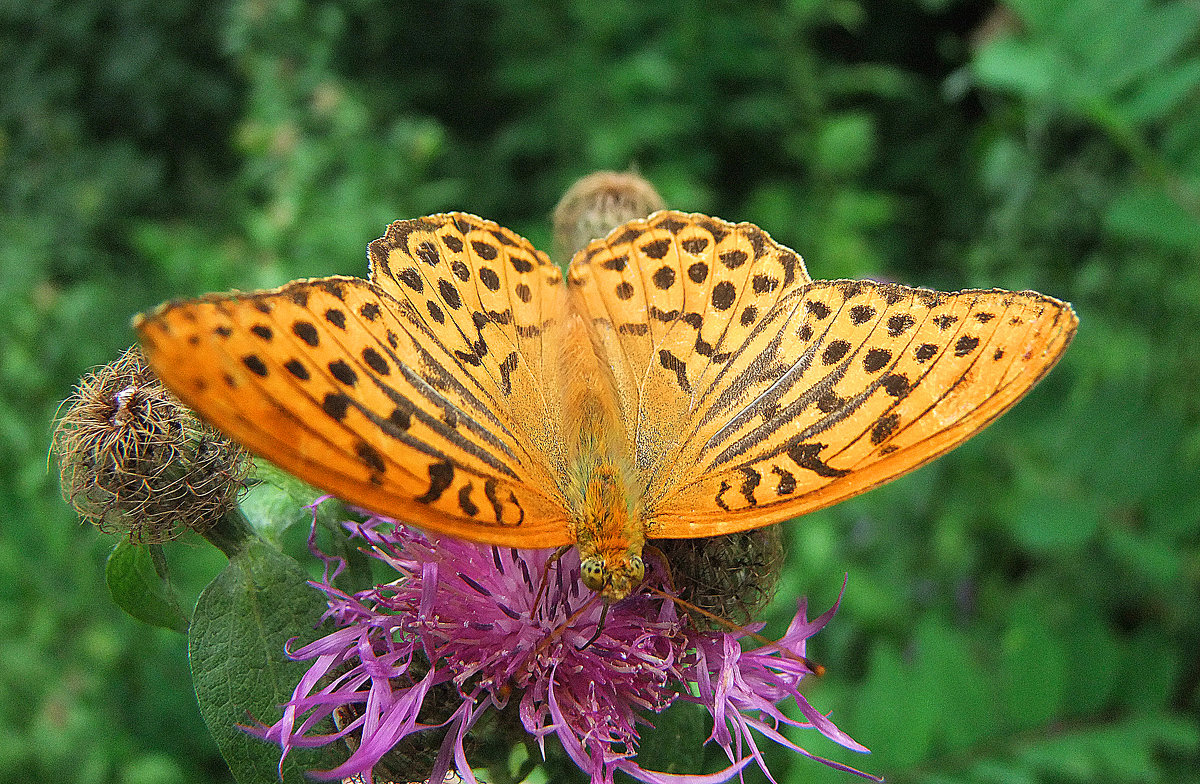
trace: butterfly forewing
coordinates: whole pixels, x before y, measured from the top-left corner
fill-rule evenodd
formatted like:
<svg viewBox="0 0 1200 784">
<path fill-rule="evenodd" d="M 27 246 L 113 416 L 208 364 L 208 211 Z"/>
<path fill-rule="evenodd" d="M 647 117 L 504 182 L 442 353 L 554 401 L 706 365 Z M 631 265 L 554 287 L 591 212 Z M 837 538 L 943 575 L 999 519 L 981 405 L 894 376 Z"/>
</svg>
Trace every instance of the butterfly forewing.
<svg viewBox="0 0 1200 784">
<path fill-rule="evenodd" d="M 149 360 L 164 382 L 207 419 L 252 450 L 313 484 L 368 509 L 463 538 L 515 545 L 537 540 L 540 546 L 569 543 L 570 537 L 555 484 L 546 480 L 553 461 L 541 452 L 526 420 L 517 418 L 504 397 L 542 385 L 523 361 L 491 356 L 491 344 L 517 346 L 516 318 L 466 316 L 473 329 L 469 334 L 460 319 L 435 319 L 431 298 L 350 278 L 295 282 L 272 292 L 216 296 L 168 305 L 137 323 Z M 444 277 L 435 270 L 427 279 L 447 309 L 479 313 L 478 298 L 447 261 Z M 553 284 L 544 276 L 529 280 L 540 296 Z M 537 410 L 543 397 L 528 395 L 521 405 Z M 546 415 L 529 421 L 548 429 Z M 401 259 L 393 253 L 388 259 L 393 270 Z"/>
<path fill-rule="evenodd" d="M 655 509 L 655 531 L 664 536 L 696 536 L 754 527 L 812 511 L 865 491 L 917 467 L 961 443 L 1019 400 L 1058 360 L 1074 332 L 1076 320 L 1068 305 L 1032 292 L 974 291 L 945 294 L 890 284 L 844 281 L 811 283 L 793 290 L 764 320 L 764 331 L 747 339 L 754 348 L 732 361 L 697 410 L 678 465 L 694 465 L 692 476 L 676 475 Z"/>
<path fill-rule="evenodd" d="M 463 213 L 451 213 L 392 223 L 385 236 L 370 244 L 371 281 L 402 304 L 402 313 L 420 335 L 422 346 L 435 346 L 445 359 L 436 366 L 427 364 L 429 372 L 447 384 L 459 383 L 479 394 L 495 417 L 504 419 L 510 432 L 521 435 L 512 446 L 523 453 L 529 481 L 553 489 L 564 470 L 561 400 L 562 333 L 564 304 L 563 277 L 558 267 L 523 238 L 493 222 Z"/>
</svg>

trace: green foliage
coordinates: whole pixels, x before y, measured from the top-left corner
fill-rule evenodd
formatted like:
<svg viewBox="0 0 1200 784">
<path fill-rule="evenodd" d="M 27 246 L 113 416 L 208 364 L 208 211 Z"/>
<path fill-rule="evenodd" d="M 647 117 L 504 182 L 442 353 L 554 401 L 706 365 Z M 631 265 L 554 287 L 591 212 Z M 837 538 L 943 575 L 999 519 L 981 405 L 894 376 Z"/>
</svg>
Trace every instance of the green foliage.
<svg viewBox="0 0 1200 784">
<path fill-rule="evenodd" d="M 182 633 L 187 632 L 188 622 L 165 572 L 165 562 L 159 545 L 144 546 L 136 545 L 127 540 L 122 540 L 114 547 L 105 564 L 105 578 L 112 600 L 129 615 L 145 623 Z"/>
<path fill-rule="evenodd" d="M 330 769 L 339 762 L 328 747 L 315 753 L 304 749 L 289 757 L 280 770 L 278 749 L 243 732 L 242 726 L 276 721 L 281 713 L 278 706 L 286 701 L 308 665 L 289 660 L 283 651 L 286 644 L 300 646 L 316 637 L 312 625 L 325 609 L 322 597 L 309 587 L 306 573 L 292 560 L 262 542 L 242 548 L 232 556 L 226 569 L 204 590 L 197 603 L 189 635 L 189 657 L 201 713 L 238 782 L 244 784 L 276 782 L 281 773 L 285 783 L 306 781 L 305 770 Z"/>
<path fill-rule="evenodd" d="M 364 247 L 391 219 L 460 208 L 497 220 L 549 248 L 548 212 L 572 179 L 600 167 L 638 166 L 673 206 L 757 223 L 803 254 L 815 278 L 881 276 L 927 286 L 1034 288 L 1075 303 L 1082 326 L 1062 365 L 1019 407 L 969 444 L 906 479 L 791 525 L 792 555 L 770 622 L 780 624 L 801 592 L 826 607 L 849 573 L 843 608 L 809 652 L 830 669 L 808 697 L 875 753 L 866 759 L 813 743 L 812 750 L 903 782 L 1175 782 L 1199 777 L 1197 654 L 1200 644 L 1200 278 L 1200 9 L 1189 0 L 1021 0 L 998 8 L 952 0 L 874 5 L 858 1 L 723 4 L 471 2 L 184 3 L 107 0 L 95 4 L 0 3 L 0 298 L 0 446 L 7 458 L 0 477 L 0 768 L 6 777 L 78 782 L 231 781 L 189 695 L 183 637 L 124 618 L 101 587 L 108 541 L 75 524 L 45 463 L 54 410 L 77 377 L 132 342 L 128 316 L 167 297 L 275 285 L 298 276 L 364 272 Z M 184 608 L 216 577 L 196 617 L 226 624 L 213 597 L 249 573 L 193 540 L 165 548 Z M 303 540 L 278 513 L 304 491 L 262 484 L 244 503 L 259 532 L 301 558 Z M 790 754 L 769 752 L 780 782 L 850 780 Z M 672 765 L 687 723 L 675 722 L 646 752 Z M 159 585 L 135 549 L 118 549 L 126 578 Z M 269 768 L 276 751 L 224 733 Z M 369 568 L 348 551 L 356 586 Z M 271 635 L 309 631 L 293 617 Z"/>
</svg>

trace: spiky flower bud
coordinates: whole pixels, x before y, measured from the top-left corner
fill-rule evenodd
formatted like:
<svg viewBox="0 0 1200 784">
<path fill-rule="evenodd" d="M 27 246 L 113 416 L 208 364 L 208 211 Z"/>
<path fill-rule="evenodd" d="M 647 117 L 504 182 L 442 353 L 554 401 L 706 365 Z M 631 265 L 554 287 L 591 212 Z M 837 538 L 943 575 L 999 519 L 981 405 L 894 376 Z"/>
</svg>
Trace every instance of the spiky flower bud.
<svg viewBox="0 0 1200 784">
<path fill-rule="evenodd" d="M 651 184 L 636 173 L 602 171 L 588 175 L 575 182 L 562 197 L 554 212 L 554 257 L 563 264 L 593 239 L 604 237 L 613 229 L 631 220 L 647 217 L 654 212 L 665 208 L 664 201 Z"/>
<path fill-rule="evenodd" d="M 668 562 L 679 597 L 728 621 L 743 625 L 751 623 L 774 597 L 784 560 L 784 548 L 779 524 L 745 531 L 697 539 L 651 540 Z M 704 628 L 716 628 L 703 617 L 692 619 Z"/>
<path fill-rule="evenodd" d="M 66 409 L 56 427 L 51 449 L 58 457 L 63 495 L 83 519 L 107 533 L 126 534 L 133 542 L 154 543 L 176 538 L 186 530 L 205 531 L 235 504 L 249 463 L 245 451 L 205 424 L 166 390 L 147 365 L 139 347 L 133 346 L 117 360 L 84 376 L 64 405 Z"/>
</svg>

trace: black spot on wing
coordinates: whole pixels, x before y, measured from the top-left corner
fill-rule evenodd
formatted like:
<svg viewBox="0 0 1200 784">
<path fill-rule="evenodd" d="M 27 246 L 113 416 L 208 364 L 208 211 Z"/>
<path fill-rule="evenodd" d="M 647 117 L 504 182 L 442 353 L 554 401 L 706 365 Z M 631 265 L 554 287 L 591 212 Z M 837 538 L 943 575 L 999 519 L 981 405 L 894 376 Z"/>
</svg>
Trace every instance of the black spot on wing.
<svg viewBox="0 0 1200 784">
<path fill-rule="evenodd" d="M 652 241 L 640 247 L 642 251 L 649 258 L 658 260 L 664 258 L 671 246 L 671 240 L 667 238 Z"/>
<path fill-rule="evenodd" d="M 305 366 L 298 360 L 294 358 L 284 363 L 284 367 L 295 377 L 301 380 L 309 380 L 310 376 L 309 372 Z"/>
<path fill-rule="evenodd" d="M 472 240 L 471 245 L 476 254 L 482 259 L 490 261 L 496 259 L 498 255 L 498 251 L 497 247 L 485 242 L 477 240 Z"/>
<path fill-rule="evenodd" d="M 867 353 L 863 361 L 864 370 L 869 373 L 877 372 L 887 365 L 892 360 L 892 352 L 888 350 L 880 348 L 872 348 Z"/>
<path fill-rule="evenodd" d="M 319 343 L 319 334 L 313 324 L 307 321 L 299 320 L 293 324 L 292 330 L 294 334 L 311 347 L 316 347 Z"/>
<path fill-rule="evenodd" d="M 380 375 L 388 375 L 390 372 L 390 367 L 385 359 L 372 347 L 365 347 L 362 352 L 363 361 L 374 371 Z"/>
<path fill-rule="evenodd" d="M 846 475 L 849 471 L 840 469 L 836 469 L 826 464 L 820 457 L 820 452 L 828 445 L 814 442 L 815 443 L 792 443 L 787 450 L 788 457 L 798 466 L 825 478 L 834 478 Z"/>
<path fill-rule="evenodd" d="M 896 429 L 899 424 L 899 416 L 895 413 L 889 413 L 880 417 L 873 425 L 871 430 L 870 439 L 873 444 L 878 445 L 888 438 Z"/>
<path fill-rule="evenodd" d="M 344 330 L 346 322 L 345 315 L 342 310 L 335 308 L 330 308 L 325 311 L 324 317 L 329 323 L 340 329 Z"/>
<path fill-rule="evenodd" d="M 851 347 L 848 341 L 838 339 L 830 342 L 826 347 L 822 355 L 822 362 L 827 365 L 833 364 L 841 360 L 847 354 Z"/>
<path fill-rule="evenodd" d="M 795 492 L 796 488 L 795 476 L 788 471 L 777 467 L 773 467 L 771 472 L 780 478 L 775 491 L 780 495 L 789 495 Z"/>
<path fill-rule="evenodd" d="M 322 407 L 326 414 L 332 418 L 339 421 L 345 418 L 350 402 L 349 397 L 342 393 L 329 393 L 325 395 L 322 403 Z"/>
<path fill-rule="evenodd" d="M 860 325 L 868 321 L 873 318 L 876 312 L 875 308 L 867 305 L 855 305 L 850 308 L 850 316 L 851 322 L 855 325 Z"/>
<path fill-rule="evenodd" d="M 741 493 L 750 507 L 756 507 L 758 503 L 754 495 L 755 490 L 761 482 L 761 474 L 751 467 L 746 466 L 741 469 L 744 477 L 740 489 Z"/>
<path fill-rule="evenodd" d="M 469 517 L 473 517 L 477 515 L 479 511 L 478 505 L 474 503 L 470 496 L 474 486 L 470 483 L 466 483 L 459 491 L 458 496 L 458 504 L 461 511 Z"/>
<path fill-rule="evenodd" d="M 256 355 L 251 354 L 243 357 L 242 362 L 251 372 L 261 377 L 266 377 L 268 374 L 268 369 L 263 360 Z"/>
<path fill-rule="evenodd" d="M 900 336 L 915 324 L 914 318 L 910 315 L 906 313 L 892 315 L 888 320 L 887 325 L 887 329 L 889 336 L 896 337 Z"/>
<path fill-rule="evenodd" d="M 356 453 L 366 466 L 374 472 L 380 474 L 384 473 L 386 467 L 381 454 L 372 446 L 364 442 L 360 442 L 355 445 Z"/>
<path fill-rule="evenodd" d="M 414 499 L 418 502 L 428 504 L 437 501 L 452 482 L 455 470 L 453 465 L 448 461 L 444 461 L 430 464 L 428 471 L 430 484 L 426 493 Z"/>
<path fill-rule="evenodd" d="M 963 335 L 957 341 L 954 348 L 955 357 L 963 357 L 975 350 L 981 341 L 978 337 Z"/>
<path fill-rule="evenodd" d="M 340 382 L 348 386 L 355 386 L 357 382 L 357 373 L 344 361 L 339 359 L 330 362 L 328 367 L 331 374 Z"/>
</svg>

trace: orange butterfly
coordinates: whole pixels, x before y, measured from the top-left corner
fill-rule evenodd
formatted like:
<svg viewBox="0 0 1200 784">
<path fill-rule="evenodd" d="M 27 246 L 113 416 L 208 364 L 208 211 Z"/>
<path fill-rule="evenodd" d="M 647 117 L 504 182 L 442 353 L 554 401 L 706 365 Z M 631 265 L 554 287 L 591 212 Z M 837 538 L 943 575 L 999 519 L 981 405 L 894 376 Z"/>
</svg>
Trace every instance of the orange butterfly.
<svg viewBox="0 0 1200 784">
<path fill-rule="evenodd" d="M 370 281 L 344 277 L 295 281 L 273 291 L 222 294 L 166 304 L 134 321 L 152 368 L 183 401 L 247 448 L 349 503 L 442 534 L 498 545 L 533 548 L 578 546 L 586 585 L 611 602 L 627 596 L 643 579 L 645 539 L 705 537 L 764 526 L 836 503 L 912 470 L 966 440 L 1014 404 L 1057 362 L 1074 334 L 1078 320 L 1068 304 L 1033 292 L 966 291 L 950 294 L 871 281 L 812 281 L 800 257 L 753 225 L 664 210 L 624 225 L 576 253 L 566 276 L 526 240 L 494 223 L 460 212 L 396 222 L 369 247 Z"/>
</svg>

